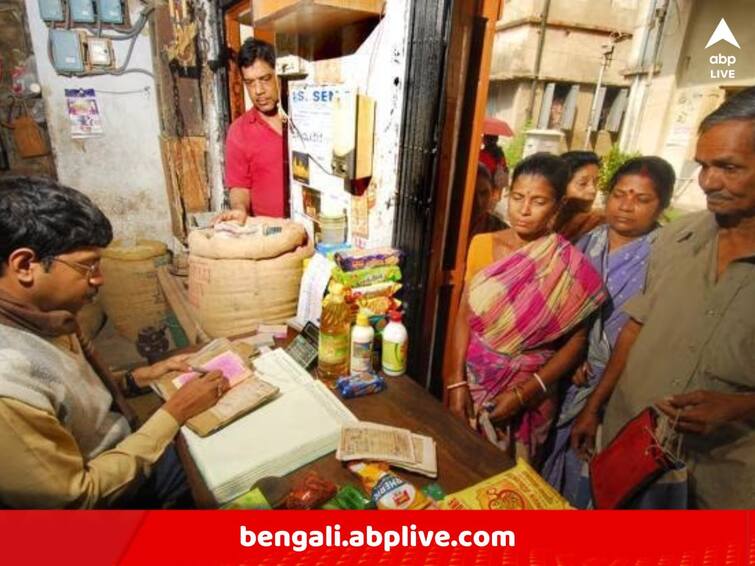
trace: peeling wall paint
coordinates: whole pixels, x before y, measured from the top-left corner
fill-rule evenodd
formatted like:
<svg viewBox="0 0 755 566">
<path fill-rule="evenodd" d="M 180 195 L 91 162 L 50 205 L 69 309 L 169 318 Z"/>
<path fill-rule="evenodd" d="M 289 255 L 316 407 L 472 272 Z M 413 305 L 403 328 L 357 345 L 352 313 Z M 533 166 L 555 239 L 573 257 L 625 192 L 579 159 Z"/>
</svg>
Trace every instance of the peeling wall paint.
<svg viewBox="0 0 755 566">
<path fill-rule="evenodd" d="M 117 238 L 148 238 L 172 242 L 168 202 L 159 143 L 160 132 L 154 79 L 147 75 L 134 73 L 117 76 L 67 78 L 56 74 L 47 56 L 48 30 L 40 18 L 37 0 L 26 0 L 26 6 L 39 77 L 46 103 L 46 113 L 60 181 L 85 193 L 99 205 L 111 220 Z M 64 92 L 66 88 L 95 88 L 102 116 L 104 135 L 98 138 L 75 140 L 71 139 Z M 146 29 L 136 40 L 129 67 L 153 71 L 150 40 Z M 115 42 L 116 61 L 123 62 L 129 41 Z M 136 20 L 142 4 L 133 0 L 129 4 L 132 22 Z"/>
<path fill-rule="evenodd" d="M 409 11 L 411 3 L 400 0 L 388 0 L 385 17 L 382 23 L 384 30 L 379 36 L 373 33 L 368 44 L 362 47 L 359 52 L 364 60 L 360 62 L 356 61 L 352 73 L 356 75 L 361 68 L 367 93 L 376 100 L 375 152 L 373 166 L 375 173 L 375 204 L 369 215 L 369 237 L 366 247 L 390 246 L 392 242 L 395 214 L 396 197 L 398 189 L 398 166 L 405 85 Z M 375 40 L 375 48 L 371 42 Z"/>
</svg>

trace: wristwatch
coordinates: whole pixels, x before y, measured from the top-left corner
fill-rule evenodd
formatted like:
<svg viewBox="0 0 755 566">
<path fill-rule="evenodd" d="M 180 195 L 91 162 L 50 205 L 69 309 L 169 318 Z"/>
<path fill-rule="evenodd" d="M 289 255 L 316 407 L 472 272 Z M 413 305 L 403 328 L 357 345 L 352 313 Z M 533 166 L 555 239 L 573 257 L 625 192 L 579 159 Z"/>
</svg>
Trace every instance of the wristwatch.
<svg viewBox="0 0 755 566">
<path fill-rule="evenodd" d="M 136 382 L 133 374 L 133 370 L 129 370 L 124 374 L 125 392 L 125 397 L 134 397 L 142 395 L 147 393 L 151 390 L 149 386 L 144 387 L 140 387 Z"/>
</svg>

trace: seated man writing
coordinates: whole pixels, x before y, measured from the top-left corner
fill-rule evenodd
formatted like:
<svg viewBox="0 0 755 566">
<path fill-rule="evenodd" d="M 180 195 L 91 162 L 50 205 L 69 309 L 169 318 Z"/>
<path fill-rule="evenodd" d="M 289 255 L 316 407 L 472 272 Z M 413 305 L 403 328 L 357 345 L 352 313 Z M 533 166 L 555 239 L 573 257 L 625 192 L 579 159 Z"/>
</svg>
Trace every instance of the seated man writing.
<svg viewBox="0 0 755 566">
<path fill-rule="evenodd" d="M 183 422 L 214 405 L 229 386 L 218 371 L 185 385 L 139 429 L 133 433 L 126 418 L 112 407 L 122 396 L 114 386 L 110 392 L 90 363 L 97 363 L 90 346 L 77 335 L 76 313 L 93 298 L 104 281 L 99 266 L 101 251 L 112 239 L 111 223 L 85 195 L 50 180 L 22 177 L 0 179 L 0 454 L 0 507 L 53 508 L 131 507 L 170 505 L 187 493 L 185 479 L 171 443 Z M 140 388 L 171 370 L 186 369 L 183 358 L 177 357 L 127 374 L 128 389 Z"/>
</svg>

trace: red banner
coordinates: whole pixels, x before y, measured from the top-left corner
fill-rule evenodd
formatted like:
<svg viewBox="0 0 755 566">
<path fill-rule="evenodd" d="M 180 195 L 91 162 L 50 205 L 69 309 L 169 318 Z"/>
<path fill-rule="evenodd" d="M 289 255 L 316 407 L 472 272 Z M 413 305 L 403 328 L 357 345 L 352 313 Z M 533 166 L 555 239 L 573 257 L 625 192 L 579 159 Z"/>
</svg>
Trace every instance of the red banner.
<svg viewBox="0 0 755 566">
<path fill-rule="evenodd" d="M 0 536 L 3 564 L 146 564 L 159 562 L 189 564 L 200 563 L 226 563 L 365 564 L 377 558 L 381 564 L 424 564 L 589 565 L 738 565 L 755 564 L 755 529 L 750 511 L 734 512 L 446 512 L 266 512 L 262 511 L 170 512 L 16 512 L 0 512 Z"/>
</svg>

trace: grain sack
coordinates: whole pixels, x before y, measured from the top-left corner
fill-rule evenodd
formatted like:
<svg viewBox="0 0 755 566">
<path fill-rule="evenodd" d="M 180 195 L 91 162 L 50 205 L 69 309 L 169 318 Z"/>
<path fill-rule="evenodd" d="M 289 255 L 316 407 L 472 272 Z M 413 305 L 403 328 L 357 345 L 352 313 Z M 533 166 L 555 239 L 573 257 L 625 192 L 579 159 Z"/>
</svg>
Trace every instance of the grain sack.
<svg viewBox="0 0 755 566">
<path fill-rule="evenodd" d="M 313 255 L 312 245 L 305 244 L 307 238 L 305 228 L 289 220 L 257 217 L 248 220 L 246 227 L 250 233 L 245 235 L 231 236 L 209 229 L 192 231 L 188 238 L 189 252 L 189 278 L 188 291 L 189 301 L 197 310 L 200 326 L 211 337 L 229 336 L 254 330 L 260 322 L 281 323 L 294 316 L 296 312 L 304 259 Z M 267 235 L 271 227 L 280 228 L 280 232 Z"/>
<path fill-rule="evenodd" d="M 166 246 L 161 242 L 150 240 L 139 240 L 134 244 L 116 241 L 103 251 L 101 264 L 105 282 L 100 291 L 101 300 L 106 313 L 118 332 L 134 342 L 140 329 L 161 324 L 169 310 L 157 279 L 157 267 L 169 263 L 170 259 Z"/>
</svg>

